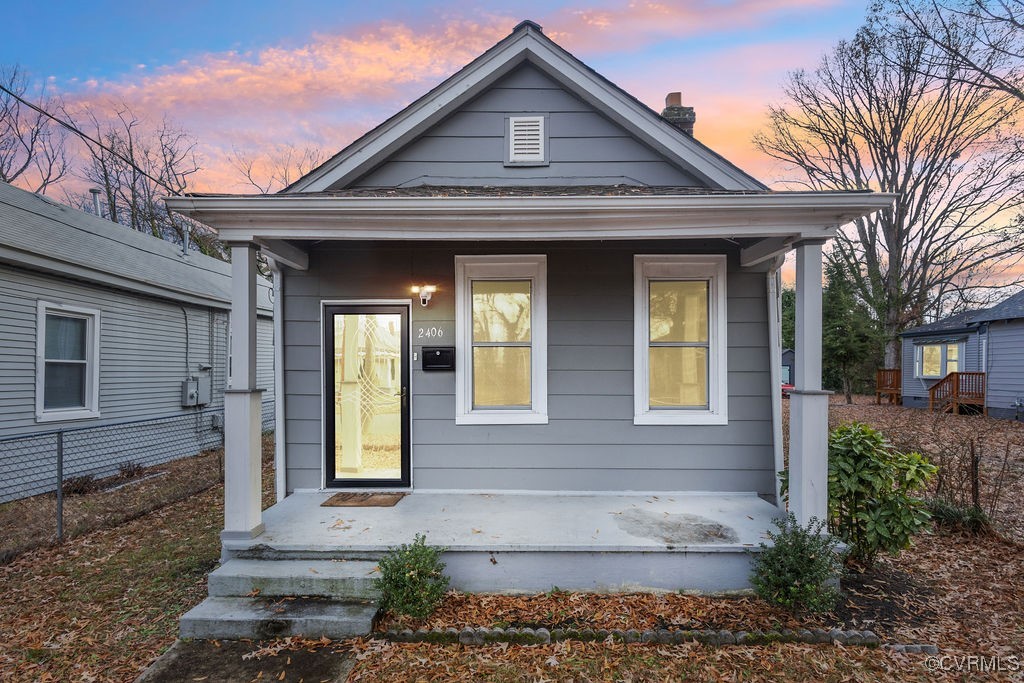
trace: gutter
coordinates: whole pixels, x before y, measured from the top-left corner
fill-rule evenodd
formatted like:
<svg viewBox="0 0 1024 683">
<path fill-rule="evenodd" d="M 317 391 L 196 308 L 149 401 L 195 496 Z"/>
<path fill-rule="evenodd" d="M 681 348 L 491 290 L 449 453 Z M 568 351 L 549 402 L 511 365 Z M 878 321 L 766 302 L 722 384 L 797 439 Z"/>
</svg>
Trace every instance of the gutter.
<svg viewBox="0 0 1024 683">
<path fill-rule="evenodd" d="M 287 495 L 286 476 L 285 443 L 286 439 L 283 352 L 283 274 L 279 265 L 272 259 L 268 259 L 273 281 L 273 347 L 275 422 L 275 484 L 276 502 L 281 502 Z"/>
<path fill-rule="evenodd" d="M 771 394 L 773 443 L 775 470 L 775 488 L 776 504 L 779 509 L 785 511 L 786 507 L 781 495 L 781 482 L 777 474 L 785 469 L 785 456 L 783 446 L 781 370 L 782 358 L 781 321 L 781 276 L 780 272 L 785 260 L 785 254 L 774 257 L 766 274 L 769 333 L 769 351 Z"/>
</svg>

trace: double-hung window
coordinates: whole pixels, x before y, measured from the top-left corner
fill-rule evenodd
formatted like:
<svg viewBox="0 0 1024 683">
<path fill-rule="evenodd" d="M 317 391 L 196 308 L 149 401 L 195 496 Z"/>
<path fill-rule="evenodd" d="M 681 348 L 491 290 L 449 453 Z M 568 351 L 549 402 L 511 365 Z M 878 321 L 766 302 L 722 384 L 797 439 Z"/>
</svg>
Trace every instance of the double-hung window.
<svg viewBox="0 0 1024 683">
<path fill-rule="evenodd" d="M 634 263 L 634 424 L 702 424 L 715 425 L 727 423 L 726 308 L 726 257 L 717 255 L 636 255 Z"/>
<path fill-rule="evenodd" d="M 542 255 L 510 255 L 506 256 L 456 256 L 456 333 L 458 349 L 456 364 L 456 424 L 547 424 L 546 257 Z"/>
<path fill-rule="evenodd" d="M 37 329 L 36 410 L 37 421 L 73 420 L 99 417 L 99 344 L 100 314 L 99 310 L 42 302 L 38 303 Z"/>
</svg>

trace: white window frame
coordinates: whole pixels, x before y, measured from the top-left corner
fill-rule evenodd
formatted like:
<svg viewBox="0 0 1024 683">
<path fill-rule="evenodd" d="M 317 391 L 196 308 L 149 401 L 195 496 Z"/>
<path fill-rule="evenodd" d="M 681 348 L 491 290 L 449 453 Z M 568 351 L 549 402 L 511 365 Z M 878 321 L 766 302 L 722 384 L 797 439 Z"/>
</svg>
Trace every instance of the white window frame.
<svg viewBox="0 0 1024 683">
<path fill-rule="evenodd" d="M 723 255 L 634 255 L 634 425 L 728 425 L 727 322 L 727 257 Z M 708 409 L 676 408 L 650 409 L 649 364 L 649 282 L 653 280 L 700 280 L 709 282 L 708 393 Z"/>
<path fill-rule="evenodd" d="M 87 308 L 43 301 L 38 301 L 37 307 L 36 350 L 36 380 L 35 385 L 37 422 L 51 422 L 100 418 L 99 397 L 100 345 L 100 332 L 101 314 L 98 309 Z M 45 357 L 46 319 L 47 314 L 51 314 L 85 319 L 87 323 L 86 336 L 86 366 L 85 407 L 45 409 L 45 379 L 46 361 Z"/>
<path fill-rule="evenodd" d="M 941 379 L 948 375 L 948 348 L 955 345 L 958 349 L 958 371 L 964 371 L 963 367 L 964 361 L 964 342 L 925 342 L 915 345 L 914 356 L 914 375 L 916 379 L 934 380 Z M 923 349 L 927 346 L 938 346 L 942 347 L 941 361 L 941 374 L 937 375 L 927 375 L 923 374 Z"/>
<path fill-rule="evenodd" d="M 502 255 L 498 256 L 455 256 L 456 294 L 456 408 L 455 421 L 457 425 L 548 424 L 547 399 L 547 319 L 546 284 L 547 260 L 545 255 Z M 531 280 L 531 409 L 482 409 L 473 407 L 472 326 L 472 304 L 471 285 L 474 280 Z"/>
</svg>

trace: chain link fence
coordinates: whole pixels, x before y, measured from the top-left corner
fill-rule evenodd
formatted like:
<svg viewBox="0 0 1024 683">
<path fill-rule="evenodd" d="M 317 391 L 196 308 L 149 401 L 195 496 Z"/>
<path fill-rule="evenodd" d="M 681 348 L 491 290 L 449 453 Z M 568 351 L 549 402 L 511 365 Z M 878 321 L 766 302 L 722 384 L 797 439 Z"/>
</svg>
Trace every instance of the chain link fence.
<svg viewBox="0 0 1024 683">
<path fill-rule="evenodd" d="M 223 481 L 223 410 L 214 408 L 177 415 L 94 426 L 82 426 L 0 439 L 0 564 L 29 549 L 98 528 L 109 527 L 203 491 Z M 262 421 L 264 433 L 271 434 L 274 424 L 273 401 L 263 404 Z"/>
</svg>

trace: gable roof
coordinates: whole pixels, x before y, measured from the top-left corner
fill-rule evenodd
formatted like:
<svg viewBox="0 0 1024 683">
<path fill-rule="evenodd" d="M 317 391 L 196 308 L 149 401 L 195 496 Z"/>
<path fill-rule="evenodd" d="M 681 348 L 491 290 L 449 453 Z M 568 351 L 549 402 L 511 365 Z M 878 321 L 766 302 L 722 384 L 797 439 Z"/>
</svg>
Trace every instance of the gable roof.
<svg viewBox="0 0 1024 683">
<path fill-rule="evenodd" d="M 1016 294 L 1011 296 L 1000 303 L 992 307 L 981 312 L 977 320 L 979 322 L 1024 318 L 1024 290 Z"/>
<path fill-rule="evenodd" d="M 589 67 L 544 35 L 540 26 L 532 21 L 523 21 L 504 39 L 413 103 L 355 141 L 326 162 L 281 191 L 285 194 L 316 192 L 345 187 L 381 163 L 522 63 L 529 62 L 673 163 L 703 181 L 712 189 L 760 191 L 767 187 L 710 149 L 665 120 L 661 116 Z"/>
<path fill-rule="evenodd" d="M 1024 318 L 1024 289 L 992 307 L 967 311 L 946 317 L 933 323 L 912 328 L 903 332 L 899 336 L 917 336 L 954 331 L 958 332 L 971 331 L 984 322 Z"/>
<path fill-rule="evenodd" d="M 183 258 L 180 246 L 55 202 L 0 181 L 0 262 L 167 299 L 225 309 L 230 309 L 231 267 L 229 263 L 193 251 Z M 271 311 L 269 283 L 261 278 L 259 282 L 259 307 L 263 313 Z"/>
<path fill-rule="evenodd" d="M 918 326 L 904 331 L 898 336 L 916 336 L 929 334 L 967 331 L 978 322 L 977 318 L 988 309 L 977 309 L 952 315 L 932 323 Z"/>
</svg>

